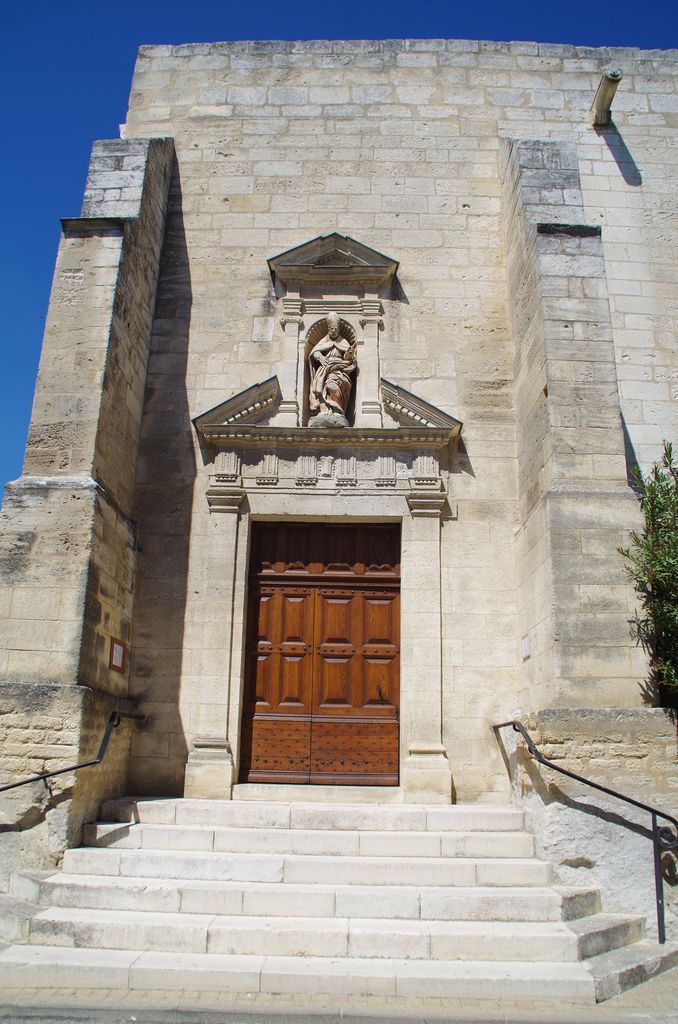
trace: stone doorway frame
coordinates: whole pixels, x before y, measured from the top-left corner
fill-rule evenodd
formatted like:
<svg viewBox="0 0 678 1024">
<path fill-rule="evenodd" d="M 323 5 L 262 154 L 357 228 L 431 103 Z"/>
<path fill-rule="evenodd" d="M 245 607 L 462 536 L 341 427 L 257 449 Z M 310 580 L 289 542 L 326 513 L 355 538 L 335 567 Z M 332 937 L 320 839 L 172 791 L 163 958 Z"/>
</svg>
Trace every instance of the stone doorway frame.
<svg viewBox="0 0 678 1024">
<path fill-rule="evenodd" d="M 378 502 L 368 502 L 359 494 L 343 496 L 303 494 L 304 502 L 281 502 L 281 494 L 231 488 L 211 509 L 222 513 L 211 547 L 209 575 L 230 588 L 232 620 L 224 623 L 225 686 L 228 693 L 224 734 L 195 738 L 187 763 L 185 796 L 229 798 L 238 775 L 245 677 L 245 646 L 250 535 L 253 520 L 400 523 L 401 531 L 400 786 L 393 789 L 403 801 L 449 803 L 452 799 L 452 774 L 442 738 L 441 518 L 447 503 L 445 493 L 380 493 Z M 224 563 L 233 565 L 228 581 L 223 578 Z"/>
</svg>

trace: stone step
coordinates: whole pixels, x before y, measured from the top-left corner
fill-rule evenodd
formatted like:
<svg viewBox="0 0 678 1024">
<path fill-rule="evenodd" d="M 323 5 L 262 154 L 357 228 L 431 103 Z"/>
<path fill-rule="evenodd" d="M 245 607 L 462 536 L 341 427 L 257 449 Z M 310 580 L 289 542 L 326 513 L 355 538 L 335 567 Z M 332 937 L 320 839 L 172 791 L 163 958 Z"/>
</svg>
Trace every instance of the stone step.
<svg viewBox="0 0 678 1024">
<path fill-rule="evenodd" d="M 369 917 L 373 919 L 397 919 L 503 921 L 572 921 L 599 912 L 599 895 L 596 889 L 481 887 L 455 889 L 420 886 L 354 886 L 243 882 L 215 882 L 165 878 L 157 880 L 110 876 L 57 874 L 45 872 L 25 872 L 14 875 L 11 892 L 20 899 L 44 906 L 224 915 L 312 917 Z"/>
<path fill-rule="evenodd" d="M 534 853 L 533 837 L 525 832 L 507 832 L 421 831 L 412 833 L 393 831 L 344 831 L 324 829 L 282 828 L 271 830 L 248 828 L 217 828 L 206 826 L 133 825 L 114 823 L 100 823 L 84 827 L 83 841 L 86 845 L 122 849 L 163 849 L 247 853 L 273 853 L 309 855 L 354 856 L 495 857 L 531 857 Z"/>
<path fill-rule="evenodd" d="M 376 805 L 383 804 L 403 804 L 403 791 L 397 787 L 387 786 L 357 786 L 303 785 L 272 783 L 240 783 L 233 786 L 232 799 L 238 801 L 315 803 L 370 804 Z M 312 792 L 309 798 L 309 788 Z"/>
<path fill-rule="evenodd" d="M 649 939 L 593 957 L 587 961 L 587 968 L 594 979 L 597 1001 L 605 1001 L 670 969 L 678 966 L 678 944 L 672 943 L 660 944 Z M 678 975 L 675 983 L 678 991 Z"/>
<path fill-rule="evenodd" d="M 359 995 L 379 997 L 464 999 L 521 1000 L 590 1005 L 595 1001 L 595 984 L 591 975 L 582 963 L 428 961 L 399 959 L 271 957 L 263 955 L 242 956 L 40 946 L 11 946 L 0 952 L 0 972 L 5 992 L 28 989 L 60 991 L 103 988 L 109 991 L 130 992 L 130 1005 L 134 1005 L 134 993 L 171 992 L 194 992 L 218 994 L 248 993 L 306 995 Z"/>
<path fill-rule="evenodd" d="M 502 885 L 519 886 L 548 885 L 552 877 L 552 864 L 528 858 L 479 859 L 471 858 L 440 859 L 426 858 L 387 858 L 345 857 L 341 859 L 321 857 L 288 856 L 284 858 L 284 881 L 289 882 L 336 882 L 342 884 L 399 884 L 481 886 Z"/>
<path fill-rule="evenodd" d="M 0 943 L 23 941 L 28 937 L 31 918 L 42 909 L 32 901 L 23 897 L 18 898 L 17 894 L 0 894 Z"/>
<path fill-rule="evenodd" d="M 580 935 L 563 922 L 512 922 L 441 921 L 231 916 L 98 910 L 95 917 L 89 909 L 53 907 L 39 912 L 29 922 L 29 940 L 31 944 L 212 954 L 317 957 L 353 957 L 357 958 L 492 961 L 575 961 L 580 959 Z M 596 934 L 596 947 L 602 952 L 639 936 L 634 927 L 635 919 L 611 919 L 603 914 L 589 921 L 587 935 Z"/>
<path fill-rule="evenodd" d="M 342 804 L 266 802 L 184 799 L 141 799 L 126 797 L 105 802 L 100 811 L 100 821 L 171 825 L 274 829 L 279 828 L 326 829 L 348 831 L 463 831 L 515 832 L 523 829 L 523 812 L 510 806 L 468 804 L 464 805 Z"/>
<path fill-rule="evenodd" d="M 121 850 L 102 848 L 67 849 L 62 865 L 66 873 L 75 873 L 138 877 L 272 882 L 364 885 L 485 886 L 546 886 L 551 881 L 552 869 L 549 863 L 527 858 L 508 858 L 352 857 L 310 856 L 271 854 L 238 854 L 197 851 L 151 850 Z"/>
<path fill-rule="evenodd" d="M 569 922 L 568 926 L 577 939 L 578 958 L 584 960 L 603 954 L 615 949 L 633 944 L 645 939 L 645 918 L 641 916 L 599 913 L 592 916 Z"/>
</svg>

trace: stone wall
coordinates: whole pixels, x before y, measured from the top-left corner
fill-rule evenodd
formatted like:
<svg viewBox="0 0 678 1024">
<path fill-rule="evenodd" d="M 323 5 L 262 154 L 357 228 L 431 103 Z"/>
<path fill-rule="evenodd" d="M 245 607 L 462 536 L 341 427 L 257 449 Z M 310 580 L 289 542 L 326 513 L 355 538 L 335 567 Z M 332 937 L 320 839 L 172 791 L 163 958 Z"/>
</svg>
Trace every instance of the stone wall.
<svg viewBox="0 0 678 1024">
<path fill-rule="evenodd" d="M 127 136 L 173 134 L 187 143 L 181 164 L 191 176 L 205 174 L 206 187 L 196 211 L 202 213 L 205 246 L 245 244 L 271 252 L 309 237 L 318 223 L 339 222 L 357 236 L 376 229 L 391 247 L 426 252 L 431 301 L 446 300 L 444 315 L 472 312 L 473 299 L 491 295 L 492 265 L 474 259 L 496 227 L 499 199 L 495 157 L 500 137 L 569 140 L 576 142 L 587 221 L 604 227 L 603 241 L 624 415 L 634 449 L 643 466 L 654 458 L 660 439 L 676 427 L 672 338 L 675 328 L 676 165 L 676 51 L 578 47 L 567 45 L 456 40 L 394 40 L 224 43 L 140 48 L 125 132 Z M 625 75 L 614 101 L 612 126 L 593 129 L 587 114 L 602 71 L 614 63 Z M 259 336 L 264 338 L 272 330 L 264 309 L 250 313 Z M 447 268 L 460 267 L 454 290 Z M 473 278 L 484 283 L 473 293 Z"/>
<path fill-rule="evenodd" d="M 518 593 L 522 630 L 533 651 L 525 660 L 523 678 L 532 707 L 583 702 L 595 706 L 635 704 L 638 697 L 636 672 L 644 669 L 630 636 L 628 621 L 633 608 L 618 550 L 639 520 L 637 503 L 628 484 L 604 255 L 598 226 L 585 224 L 576 150 L 570 142 L 503 142 L 503 175 L 510 289 L 515 330 L 519 479 L 521 530 L 517 536 L 517 557 L 522 576 Z"/>
<path fill-rule="evenodd" d="M 677 284 L 669 260 L 678 240 L 672 217 L 676 172 L 674 88 L 676 55 L 531 44 L 417 40 L 374 42 L 238 43 L 141 47 L 124 136 L 173 135 L 178 154 L 154 332 L 135 508 L 143 547 L 136 604 L 134 692 L 155 717 L 156 729 L 135 742 L 132 777 L 159 792 L 180 792 L 186 752 L 222 693 L 223 666 L 230 663 L 231 639 L 211 604 L 210 538 L 215 532 L 204 500 L 211 455 L 199 448 L 189 420 L 241 389 L 281 370 L 285 338 L 265 259 L 317 235 L 343 231 L 400 261 L 399 290 L 383 295 L 382 373 L 464 421 L 463 445 L 452 467 L 453 516 L 442 525 L 444 737 L 460 799 L 501 793 L 506 779 L 488 727 L 524 705 L 638 703 L 645 666 L 625 631 L 632 602 L 615 548 L 636 520 L 635 498 L 626 490 L 621 408 L 630 440 L 627 455 L 646 464 L 675 426 L 676 405 L 667 391 Z M 537 138 L 553 144 L 534 151 L 564 154 L 564 162 L 531 167 L 515 212 L 500 161 L 501 140 L 515 140 L 514 155 Z M 626 74 L 614 103 L 615 125 L 595 131 L 587 113 L 602 72 L 615 62 Z M 524 282 L 540 305 L 539 339 L 526 333 L 514 310 Z M 614 366 L 626 367 L 622 379 L 660 382 L 659 391 L 633 401 L 622 383 L 618 397 Z M 591 237 L 535 235 L 535 220 L 586 225 Z M 588 496 L 556 494 L 551 486 L 587 482 Z M 533 657 L 522 661 L 518 640 L 529 634 Z M 511 264 L 511 249 L 520 245 L 532 255 Z M 653 243 L 659 222 L 665 242 L 660 250 Z"/>
<path fill-rule="evenodd" d="M 0 795 L 0 892 L 7 888 L 12 870 L 18 866 L 48 869 L 58 865 L 65 848 L 79 844 L 82 823 L 94 820 L 101 800 L 124 792 L 123 785 L 133 726 L 124 720 L 113 733 L 105 759 L 100 765 L 26 785 Z M 0 776 L 4 782 L 63 768 L 96 757 L 112 704 L 83 685 L 20 682 L 3 682 L 0 724 Z"/>
<path fill-rule="evenodd" d="M 566 885 L 601 887 L 604 911 L 646 914 L 649 936 L 656 938 L 655 887 L 650 815 L 537 764 L 511 729 L 500 730 L 500 743 L 506 754 L 516 798 L 527 810 L 527 823 L 536 836 L 538 852 L 554 864 L 557 878 Z M 675 715 L 658 709 L 579 709 L 547 709 L 523 719 L 541 753 L 558 765 L 678 818 L 678 778 L 675 771 L 678 747 Z M 678 939 L 678 880 L 676 852 L 664 852 L 662 859 L 667 936 Z"/>
<path fill-rule="evenodd" d="M 2 603 L 0 687 L 7 741 L 3 748 L 3 781 L 92 758 L 112 709 L 127 699 L 128 668 L 120 674 L 108 667 L 112 637 L 130 644 L 137 530 L 130 516 L 150 332 L 172 154 L 171 142 L 155 141 L 95 145 L 83 218 L 64 220 L 22 478 L 7 485 L 2 516 Z M 11 858 L 26 847 L 34 850 L 34 863 L 55 863 L 64 847 L 78 841 L 81 823 L 92 816 L 102 798 L 124 791 L 129 726 L 115 734 L 105 766 L 90 770 L 85 781 L 68 776 L 15 791 L 3 797 L 3 842 Z"/>
</svg>

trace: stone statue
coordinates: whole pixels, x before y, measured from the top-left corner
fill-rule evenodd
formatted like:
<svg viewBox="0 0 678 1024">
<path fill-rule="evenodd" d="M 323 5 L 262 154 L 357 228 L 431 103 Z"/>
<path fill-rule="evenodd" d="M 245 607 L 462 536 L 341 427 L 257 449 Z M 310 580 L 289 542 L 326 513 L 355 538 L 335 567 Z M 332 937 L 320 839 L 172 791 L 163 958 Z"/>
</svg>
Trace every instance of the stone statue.
<svg viewBox="0 0 678 1024">
<path fill-rule="evenodd" d="M 309 406 L 312 419 L 308 426 L 348 426 L 346 413 L 353 382 L 352 377 L 357 367 L 356 345 L 340 335 L 340 317 L 331 311 L 326 317 L 327 333 L 312 349 L 309 356 L 309 365 L 311 380 L 309 399 Z"/>
</svg>

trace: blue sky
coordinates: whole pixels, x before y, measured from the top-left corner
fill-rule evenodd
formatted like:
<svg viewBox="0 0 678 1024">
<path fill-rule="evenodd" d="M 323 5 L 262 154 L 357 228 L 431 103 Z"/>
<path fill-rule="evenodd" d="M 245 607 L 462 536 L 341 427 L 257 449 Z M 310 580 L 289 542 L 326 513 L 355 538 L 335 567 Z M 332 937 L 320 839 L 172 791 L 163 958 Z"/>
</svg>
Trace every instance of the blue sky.
<svg viewBox="0 0 678 1024">
<path fill-rule="evenodd" d="M 598 5 L 586 0 L 568 0 L 564 3 L 486 0 L 479 4 L 450 0 L 391 0 L 387 3 L 358 3 L 309 0 L 258 0 L 253 3 L 207 0 L 139 0 L 100 4 L 78 0 L 37 0 L 30 4 L 5 3 L 0 14 L 3 159 L 0 166 L 4 240 L 0 254 L 0 339 L 4 372 L 0 376 L 0 393 L 5 423 L 0 444 L 0 484 L 20 474 L 61 217 L 78 215 L 92 140 L 118 136 L 118 124 L 124 120 L 136 49 L 142 43 L 173 43 L 262 38 L 434 38 L 513 39 L 654 48 L 678 48 L 678 13 L 672 0 L 649 0 L 641 5 L 627 0 Z"/>
</svg>

